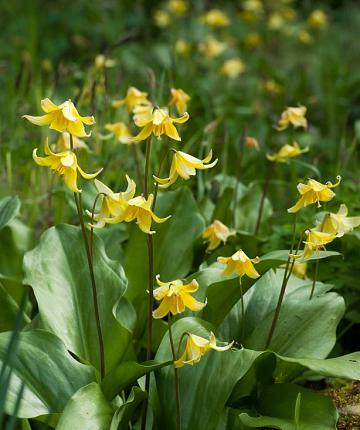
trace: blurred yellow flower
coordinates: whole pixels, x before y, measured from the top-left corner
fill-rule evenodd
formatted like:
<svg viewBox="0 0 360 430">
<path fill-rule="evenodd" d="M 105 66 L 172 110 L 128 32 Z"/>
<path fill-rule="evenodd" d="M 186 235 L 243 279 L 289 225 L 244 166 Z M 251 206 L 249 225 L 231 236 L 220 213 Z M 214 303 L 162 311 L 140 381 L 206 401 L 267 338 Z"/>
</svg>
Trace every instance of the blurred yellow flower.
<svg viewBox="0 0 360 430">
<path fill-rule="evenodd" d="M 116 216 L 109 218 L 104 219 L 105 222 L 111 224 L 116 224 L 124 221 L 126 222 L 130 222 L 136 219 L 136 222 L 142 231 L 147 234 L 152 234 L 156 231 L 150 231 L 151 227 L 152 221 L 159 223 L 164 223 L 170 216 L 164 218 L 160 218 L 155 215 L 151 209 L 153 205 L 154 196 L 151 193 L 146 200 L 143 196 L 138 196 L 133 198 L 128 201 L 128 206 L 124 212 Z"/>
<path fill-rule="evenodd" d="M 148 93 L 140 91 L 135 87 L 132 86 L 128 88 L 127 92 L 126 97 L 120 100 L 115 100 L 112 102 L 112 106 L 115 107 L 119 107 L 125 104 L 127 107 L 129 112 L 132 112 L 136 106 L 141 105 L 151 105 L 151 102 L 147 99 L 148 95 Z"/>
<path fill-rule="evenodd" d="M 193 365 L 199 362 L 202 356 L 204 356 L 208 351 L 213 350 L 220 352 L 228 350 L 233 346 L 233 342 L 230 343 L 223 347 L 217 346 L 217 341 L 215 336 L 211 331 L 209 340 L 190 333 L 188 335 L 186 346 L 184 352 L 174 364 L 176 368 L 181 368 L 186 364 Z"/>
<path fill-rule="evenodd" d="M 175 105 L 177 110 L 180 114 L 184 114 L 187 110 L 187 104 L 191 99 L 191 97 L 181 89 L 179 89 L 171 88 L 171 95 L 172 97 L 169 103 L 169 105 Z"/>
<path fill-rule="evenodd" d="M 185 1 L 181 0 L 169 0 L 167 4 L 167 7 L 169 11 L 174 13 L 178 15 L 184 15 L 187 10 L 187 5 Z"/>
<path fill-rule="evenodd" d="M 94 183 L 98 193 L 103 195 L 102 200 L 101 207 L 99 213 L 94 213 L 94 219 L 97 223 L 92 225 L 92 227 L 99 228 L 104 227 L 106 223 L 105 219 L 109 219 L 111 217 L 123 217 L 128 206 L 128 201 L 134 197 L 136 190 L 136 185 L 134 181 L 130 179 L 128 175 L 126 175 L 127 185 L 127 189 L 123 192 L 114 193 L 112 190 L 99 180 L 95 179 Z M 91 212 L 87 211 L 88 216 L 92 216 Z"/>
<path fill-rule="evenodd" d="M 308 180 L 307 184 L 300 183 L 296 186 L 301 196 L 297 203 L 292 207 L 288 209 L 288 213 L 294 213 L 305 207 L 314 203 L 317 203 L 318 207 L 322 207 L 321 206 L 320 202 L 326 202 L 331 200 L 336 194 L 330 189 L 339 185 L 341 178 L 340 176 L 337 177 L 337 181 L 334 185 L 330 182 L 323 184 L 313 179 Z"/>
<path fill-rule="evenodd" d="M 114 67 L 116 65 L 116 61 L 112 59 L 108 58 L 105 55 L 101 54 L 100 54 L 95 57 L 95 68 L 99 69 L 108 68 Z"/>
<path fill-rule="evenodd" d="M 315 252 L 318 253 L 322 250 L 326 250 L 325 245 L 333 241 L 337 236 L 334 234 L 319 232 L 313 229 L 306 231 L 307 238 L 304 242 L 305 246 L 302 254 L 297 256 L 306 259 L 312 256 Z"/>
<path fill-rule="evenodd" d="M 235 78 L 239 76 L 240 74 L 244 72 L 245 68 L 245 67 L 242 61 L 238 58 L 233 58 L 224 62 L 224 63 L 220 69 L 220 74 L 224 76 L 226 76 L 230 78 Z"/>
<path fill-rule="evenodd" d="M 205 14 L 201 17 L 201 21 L 207 25 L 211 27 L 226 27 L 230 25 L 230 21 L 226 14 L 221 10 L 219 9 L 211 9 Z"/>
<path fill-rule="evenodd" d="M 283 111 L 279 120 L 277 129 L 280 131 L 284 130 L 288 128 L 291 123 L 295 128 L 300 127 L 307 128 L 307 121 L 305 117 L 307 109 L 303 105 L 298 107 L 288 107 Z"/>
<path fill-rule="evenodd" d="M 264 89 L 269 95 L 274 96 L 281 94 L 282 90 L 282 88 L 280 84 L 279 84 L 275 81 L 271 79 L 264 81 Z"/>
<path fill-rule="evenodd" d="M 308 22 L 310 26 L 321 29 L 326 27 L 328 23 L 328 19 L 326 14 L 321 10 L 319 9 L 315 9 L 311 14 L 308 19 Z"/>
<path fill-rule="evenodd" d="M 77 173 L 78 171 L 83 178 L 89 180 L 94 178 L 103 170 L 101 169 L 93 174 L 88 174 L 83 171 L 78 164 L 76 155 L 72 151 L 68 151 L 57 153 L 52 152 L 48 143 L 48 139 L 46 139 L 44 147 L 45 157 L 41 157 L 37 156 L 37 149 L 34 149 L 33 156 L 34 161 L 39 165 L 48 167 L 60 176 L 64 176 L 64 182 L 71 191 L 76 192 L 82 191 L 77 186 Z"/>
<path fill-rule="evenodd" d="M 269 29 L 274 30 L 278 30 L 282 29 L 285 23 L 284 19 L 281 14 L 280 14 L 276 12 L 270 15 L 268 21 L 268 25 Z"/>
<path fill-rule="evenodd" d="M 59 105 L 55 105 L 49 98 L 45 99 L 41 100 L 41 105 L 42 109 L 46 114 L 42 116 L 36 116 L 24 115 L 23 118 L 25 118 L 34 124 L 39 126 L 48 125 L 50 129 L 53 129 L 59 132 L 63 132 L 67 131 L 74 136 L 79 137 L 86 137 L 91 135 L 86 133 L 84 125 L 91 125 L 95 123 L 95 120 L 93 116 L 89 116 L 81 117 L 71 100 L 68 100 Z"/>
<path fill-rule="evenodd" d="M 165 178 L 160 178 L 153 176 L 155 180 L 159 183 L 159 187 L 163 188 L 167 188 L 175 182 L 179 176 L 185 180 L 190 179 L 190 176 L 196 176 L 196 170 L 201 170 L 208 169 L 212 167 L 217 163 L 217 159 L 212 162 L 213 163 L 208 164 L 212 157 L 212 149 L 209 153 L 208 156 L 201 160 L 184 152 L 180 151 L 173 150 L 174 152 L 172 163 L 170 169 L 169 177 Z"/>
<path fill-rule="evenodd" d="M 162 282 L 160 279 L 160 275 L 156 275 L 156 280 L 159 287 L 154 290 L 153 294 L 155 299 L 161 302 L 158 308 L 153 311 L 153 317 L 158 319 L 162 318 L 170 313 L 174 315 L 184 312 L 186 308 L 187 308 L 195 312 L 202 310 L 206 305 L 206 301 L 203 303 L 196 300 L 191 294 L 196 292 L 199 287 L 198 281 L 194 280 L 187 284 L 184 284 L 181 280 L 177 280 L 166 282 Z"/>
<path fill-rule="evenodd" d="M 296 157 L 308 151 L 309 149 L 308 147 L 301 149 L 297 142 L 293 142 L 293 144 L 292 145 L 288 144 L 283 145 L 277 153 L 272 155 L 268 154 L 266 156 L 268 160 L 274 162 L 283 163 L 288 161 L 292 158 Z"/>
<path fill-rule="evenodd" d="M 259 277 L 260 275 L 255 269 L 253 264 L 256 264 L 260 262 L 259 257 L 251 259 L 241 250 L 239 250 L 230 257 L 218 257 L 217 261 L 221 264 L 227 265 L 223 272 L 224 276 L 232 275 L 230 274 L 235 273 L 240 276 L 240 278 L 246 275 L 249 277 L 254 279 Z"/>
<path fill-rule="evenodd" d="M 313 41 L 313 39 L 309 32 L 305 30 L 300 30 L 298 34 L 298 40 L 305 45 L 311 45 Z"/>
<path fill-rule="evenodd" d="M 171 18 L 169 13 L 163 10 L 157 10 L 154 14 L 154 18 L 155 24 L 159 27 L 164 28 L 169 26 L 171 22 Z"/>
<path fill-rule="evenodd" d="M 135 124 L 139 127 L 143 127 L 139 134 L 132 139 L 135 141 L 139 141 L 147 139 L 152 133 L 158 138 L 164 134 L 173 139 L 181 142 L 181 138 L 178 133 L 174 123 L 185 123 L 189 118 L 187 111 L 180 118 L 173 118 L 169 116 L 168 108 L 159 108 L 157 107 L 151 110 L 149 109 L 143 109 L 135 113 L 134 120 Z"/>
<path fill-rule="evenodd" d="M 297 277 L 301 279 L 305 279 L 306 277 L 307 263 L 305 262 L 301 263 L 297 262 L 295 262 L 293 266 L 292 273 Z"/>
<path fill-rule="evenodd" d="M 212 58 L 217 56 L 221 53 L 226 49 L 226 44 L 223 43 L 219 41 L 212 37 L 208 37 L 205 41 L 200 43 L 199 46 L 199 52 L 203 55 L 208 58 Z"/>
<path fill-rule="evenodd" d="M 360 225 L 360 216 L 354 217 L 348 217 L 348 209 L 345 204 L 341 204 L 339 209 L 337 213 L 327 213 L 324 218 L 321 224 L 320 222 L 319 228 L 321 228 L 321 231 L 327 233 L 334 234 L 338 237 L 342 237 L 343 235 L 348 233 Z"/>
<path fill-rule="evenodd" d="M 221 242 L 226 243 L 227 239 L 231 236 L 236 234 L 235 230 L 231 230 L 224 224 L 218 220 L 213 220 L 215 221 L 205 229 L 202 234 L 202 238 L 208 241 L 207 252 L 215 249 L 219 246 Z"/>
<path fill-rule="evenodd" d="M 186 55 L 190 52 L 191 48 L 191 44 L 187 41 L 184 39 L 180 38 L 176 40 L 175 45 L 175 52 L 178 54 L 182 55 Z"/>
<path fill-rule="evenodd" d="M 126 144 L 130 144 L 135 142 L 132 140 L 133 137 L 127 125 L 123 122 L 117 122 L 115 123 L 109 123 L 105 125 L 105 129 L 109 131 L 111 136 L 113 136 L 121 143 Z"/>
<path fill-rule="evenodd" d="M 249 136 L 246 136 L 245 139 L 245 144 L 248 148 L 252 148 L 258 150 L 259 150 L 259 144 L 257 139 L 253 137 Z"/>
<path fill-rule="evenodd" d="M 66 151 L 71 149 L 70 138 L 70 134 L 66 132 L 64 132 L 60 134 L 58 139 L 56 143 L 56 150 L 57 152 L 61 152 Z M 84 149 L 89 150 L 89 148 L 87 144 L 82 140 L 74 136 L 73 139 L 73 149 Z"/>
<path fill-rule="evenodd" d="M 255 48 L 259 47 L 262 43 L 262 41 L 261 37 L 258 33 L 254 32 L 248 33 L 245 37 L 244 41 L 247 46 L 251 48 Z"/>
</svg>

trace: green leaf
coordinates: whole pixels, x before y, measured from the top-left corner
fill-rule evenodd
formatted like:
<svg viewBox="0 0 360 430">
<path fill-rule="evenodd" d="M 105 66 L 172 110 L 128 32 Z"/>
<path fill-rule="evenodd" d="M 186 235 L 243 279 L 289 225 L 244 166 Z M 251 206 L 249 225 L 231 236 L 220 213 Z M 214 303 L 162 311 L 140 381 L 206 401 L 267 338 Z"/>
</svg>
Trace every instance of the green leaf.
<svg viewBox="0 0 360 430">
<path fill-rule="evenodd" d="M 7 225 L 18 215 L 20 208 L 20 201 L 18 197 L 16 196 L 10 197 L 12 196 L 7 196 L 9 197 L 2 198 L 0 201 L 0 230 Z"/>
<path fill-rule="evenodd" d="M 93 430 L 109 430 L 113 414 L 113 409 L 102 393 L 99 385 L 94 382 L 79 389 L 71 398 L 67 404 L 56 428 L 58 430 L 80 429 Z"/>
<path fill-rule="evenodd" d="M 24 262 L 26 277 L 24 282 L 32 286 L 38 303 L 41 323 L 44 328 L 52 332 L 62 339 L 68 349 L 84 360 L 92 364 L 99 370 L 99 348 L 89 270 L 81 232 L 79 228 L 68 225 L 59 225 L 48 230 L 43 234 L 37 247 L 25 255 Z M 95 236 L 93 252 L 94 256 L 94 269 L 97 286 L 100 318 L 104 342 L 106 370 L 110 371 L 120 360 L 127 350 L 131 337 L 130 331 L 116 319 L 114 312 L 118 312 L 115 307 L 126 289 L 126 279 L 121 266 L 107 257 L 102 241 Z"/>
<path fill-rule="evenodd" d="M 1 308 L 0 317 L 0 332 L 7 331 L 13 329 L 15 320 L 17 315 L 19 311 L 19 307 L 18 303 L 14 300 L 4 287 L 0 283 L 0 310 Z M 31 321 L 25 314 L 24 318 L 25 320 L 23 324 Z"/>
<path fill-rule="evenodd" d="M 22 418 L 29 418 L 41 415 L 62 412 L 69 398 L 81 387 L 95 380 L 95 372 L 93 368 L 79 363 L 69 354 L 61 340 L 51 333 L 41 330 L 26 331 L 19 334 L 17 355 L 12 365 L 13 370 L 6 401 L 6 410 L 8 414 L 13 410 L 17 395 L 22 382 L 26 385 L 18 414 Z M 2 361 L 6 353 L 6 348 L 10 338 L 10 333 L 0 333 L 0 360 Z"/>
<path fill-rule="evenodd" d="M 139 405 L 143 400 L 147 398 L 147 394 L 138 387 L 133 387 L 128 398 L 117 410 L 114 415 L 111 423 L 110 430 L 129 430 L 129 421 L 133 418 L 136 411 Z"/>
<path fill-rule="evenodd" d="M 172 363 L 172 361 L 161 362 L 152 360 L 144 363 L 128 362 L 122 363 L 113 370 L 105 377 L 101 383 L 102 390 L 107 398 L 111 400 L 124 389 L 133 383 L 139 378 L 147 373 L 157 370 Z"/>
<path fill-rule="evenodd" d="M 268 427 L 284 430 L 332 430 L 336 428 L 337 416 L 336 409 L 331 399 L 328 397 L 320 395 L 302 387 L 292 384 L 275 384 L 265 387 L 262 391 L 260 395 L 257 407 L 257 411 L 261 416 L 251 416 L 247 413 L 241 413 L 239 417 L 242 424 L 251 428 Z M 301 404 L 297 411 L 298 425 L 295 421 L 296 403 L 299 393 L 301 396 Z"/>
</svg>

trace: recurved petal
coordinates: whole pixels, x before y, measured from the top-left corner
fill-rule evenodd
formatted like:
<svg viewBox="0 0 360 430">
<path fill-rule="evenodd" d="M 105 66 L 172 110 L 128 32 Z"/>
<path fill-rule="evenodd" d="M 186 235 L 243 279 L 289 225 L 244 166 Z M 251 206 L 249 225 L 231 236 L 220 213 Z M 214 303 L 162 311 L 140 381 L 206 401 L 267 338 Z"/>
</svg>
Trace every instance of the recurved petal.
<svg viewBox="0 0 360 430">
<path fill-rule="evenodd" d="M 184 123 L 189 120 L 189 115 L 186 111 L 181 117 L 177 118 L 172 118 L 172 122 L 177 123 Z"/>
<path fill-rule="evenodd" d="M 32 155 L 35 162 L 37 164 L 41 166 L 50 166 L 52 165 L 52 161 L 48 158 L 50 157 L 41 157 L 37 156 L 37 148 L 35 148 Z"/>
<path fill-rule="evenodd" d="M 195 312 L 197 312 L 201 310 L 205 307 L 207 303 L 206 302 L 204 303 L 198 301 L 193 297 L 189 294 L 183 294 L 182 297 L 183 302 L 186 307 Z"/>
<path fill-rule="evenodd" d="M 53 118 L 52 114 L 44 114 L 46 115 L 38 116 L 23 115 L 23 118 L 27 119 L 27 120 L 36 125 L 42 126 L 47 125 L 48 125 L 52 122 L 52 118 Z"/>
<path fill-rule="evenodd" d="M 83 171 L 79 165 L 77 163 L 77 167 L 80 173 L 83 178 L 89 180 L 93 179 L 99 174 L 100 174 L 103 169 L 104 168 L 99 169 L 96 173 L 90 174 L 87 173 Z"/>
<path fill-rule="evenodd" d="M 149 123 L 141 130 L 139 134 L 132 138 L 131 140 L 135 142 L 141 141 L 147 139 L 151 134 L 153 129 L 153 125 L 150 123 Z"/>
</svg>

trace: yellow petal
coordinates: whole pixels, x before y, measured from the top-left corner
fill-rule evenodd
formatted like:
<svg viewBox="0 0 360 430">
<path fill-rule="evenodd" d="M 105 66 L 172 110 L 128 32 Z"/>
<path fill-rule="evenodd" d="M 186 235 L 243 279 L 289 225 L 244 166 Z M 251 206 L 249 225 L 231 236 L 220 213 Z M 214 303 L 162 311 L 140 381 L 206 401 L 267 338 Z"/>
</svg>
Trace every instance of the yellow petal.
<svg viewBox="0 0 360 430">
<path fill-rule="evenodd" d="M 74 192 L 80 192 L 80 189 L 77 188 L 77 175 L 76 170 L 69 168 L 68 168 L 64 174 L 64 179 L 65 183 L 70 190 Z"/>
<path fill-rule="evenodd" d="M 158 308 L 153 311 L 153 318 L 158 319 L 162 318 L 168 314 L 170 312 L 169 303 L 165 298 L 161 303 Z"/>
<path fill-rule="evenodd" d="M 43 111 L 47 113 L 54 111 L 59 109 L 58 106 L 53 103 L 49 98 L 44 98 L 46 99 L 41 100 L 41 106 Z"/>
<path fill-rule="evenodd" d="M 148 138 L 151 134 L 153 129 L 153 125 L 150 123 L 149 123 L 141 130 L 139 134 L 131 139 L 132 141 L 136 142 L 144 140 Z"/>
<path fill-rule="evenodd" d="M 77 165 L 77 167 L 81 175 L 84 179 L 90 180 L 95 178 L 103 169 L 104 168 L 99 169 L 96 173 L 90 174 L 87 173 L 83 171 L 79 165 Z"/>
<path fill-rule="evenodd" d="M 51 122 L 53 118 L 54 117 L 50 114 L 46 114 L 42 116 L 37 116 L 23 115 L 23 118 L 27 119 L 27 120 L 36 125 L 42 126 L 45 125 L 49 125 Z"/>
</svg>

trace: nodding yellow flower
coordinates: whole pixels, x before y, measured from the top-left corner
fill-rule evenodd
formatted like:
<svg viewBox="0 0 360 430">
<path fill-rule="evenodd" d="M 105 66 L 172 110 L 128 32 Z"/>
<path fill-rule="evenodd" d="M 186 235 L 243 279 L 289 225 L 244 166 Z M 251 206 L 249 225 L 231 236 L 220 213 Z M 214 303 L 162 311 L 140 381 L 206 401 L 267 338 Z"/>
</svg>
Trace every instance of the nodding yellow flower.
<svg viewBox="0 0 360 430">
<path fill-rule="evenodd" d="M 185 349 L 183 353 L 180 358 L 173 363 L 176 368 L 181 368 L 186 364 L 193 365 L 199 362 L 202 356 L 204 356 L 208 351 L 213 350 L 220 352 L 222 352 L 230 349 L 234 342 L 232 342 L 222 347 L 217 345 L 217 341 L 215 336 L 211 331 L 209 340 L 190 333 L 189 332 Z"/>
<path fill-rule="evenodd" d="M 218 257 L 217 261 L 222 264 L 227 265 L 223 272 L 223 275 L 227 276 L 235 273 L 240 276 L 240 278 L 246 275 L 251 278 L 256 279 L 261 275 L 255 269 L 253 264 L 259 263 L 260 259 L 258 257 L 251 259 L 241 250 L 239 250 L 230 257 Z"/>
<path fill-rule="evenodd" d="M 196 312 L 200 311 L 205 307 L 207 303 L 203 303 L 196 300 L 191 294 L 196 292 L 199 287 L 198 281 L 194 280 L 187 284 L 185 284 L 180 280 L 175 280 L 167 282 L 162 282 L 160 279 L 160 275 L 156 275 L 156 280 L 159 287 L 154 290 L 153 294 L 155 299 L 161 302 L 158 308 L 153 311 L 153 316 L 156 320 L 162 318 L 170 313 L 174 315 L 184 312 L 186 308 Z"/>
<path fill-rule="evenodd" d="M 171 95 L 172 97 L 169 103 L 171 105 L 175 105 L 177 110 L 180 114 L 184 114 L 187 110 L 187 104 L 191 99 L 191 97 L 181 89 L 177 89 L 171 88 Z"/>
<path fill-rule="evenodd" d="M 281 94 L 282 90 L 282 88 L 280 84 L 271 79 L 270 79 L 266 81 L 265 81 L 263 85 L 264 89 L 269 95 L 274 96 Z"/>
<path fill-rule="evenodd" d="M 221 10 L 219 9 L 210 9 L 206 14 L 201 17 L 201 21 L 207 25 L 211 27 L 226 27 L 230 25 L 230 21 L 226 14 Z"/>
<path fill-rule="evenodd" d="M 88 174 L 83 171 L 78 164 L 76 155 L 71 151 L 66 151 L 59 153 L 52 152 L 49 146 L 47 138 L 44 147 L 44 151 L 47 157 L 41 157 L 37 156 L 37 149 L 34 149 L 33 156 L 34 161 L 39 165 L 48 167 L 59 175 L 64 177 L 64 182 L 71 191 L 76 192 L 82 191 L 77 186 L 77 170 L 83 178 L 89 180 L 94 178 L 103 170 L 101 169 L 93 174 Z"/>
<path fill-rule="evenodd" d="M 144 108 L 137 112 L 134 117 L 134 121 L 137 126 L 143 128 L 138 135 L 133 138 L 134 141 L 141 141 L 147 139 L 152 133 L 158 138 L 164 134 L 173 139 L 181 142 L 181 138 L 178 133 L 174 123 L 184 123 L 189 119 L 189 115 L 186 111 L 180 118 L 171 118 L 167 108 L 153 108 L 152 110 Z"/>
<path fill-rule="evenodd" d="M 81 117 L 71 100 L 68 100 L 59 105 L 55 105 L 49 98 L 41 100 L 41 105 L 42 109 L 45 113 L 45 115 L 37 116 L 24 115 L 23 118 L 25 118 L 34 124 L 40 126 L 49 125 L 49 128 L 61 132 L 67 131 L 74 136 L 79 137 L 84 137 L 91 136 L 85 132 L 84 124 L 91 125 L 95 123 L 95 120 L 93 116 L 89 116 Z"/>
<path fill-rule="evenodd" d="M 97 223 L 92 225 L 92 227 L 101 228 L 105 226 L 107 220 L 112 217 L 124 217 L 126 209 L 128 208 L 128 201 L 134 197 L 136 190 L 136 185 L 134 181 L 130 179 L 128 175 L 126 175 L 127 185 L 127 189 L 123 192 L 114 193 L 112 190 L 99 180 L 95 179 L 94 183 L 97 191 L 103 195 L 102 200 L 101 207 L 99 213 L 94 214 L 94 219 Z M 91 212 L 87 211 L 88 216 L 92 216 Z"/>
<path fill-rule="evenodd" d="M 245 138 L 245 144 L 248 148 L 252 148 L 254 149 L 259 150 L 259 144 L 257 139 L 253 137 L 247 136 Z"/>
<path fill-rule="evenodd" d="M 212 157 L 212 149 L 206 158 L 201 160 L 186 153 L 185 152 L 173 150 L 174 152 L 172 163 L 170 169 L 169 177 L 165 178 L 160 178 L 153 176 L 155 180 L 159 183 L 159 187 L 163 188 L 167 188 L 175 182 L 179 176 L 185 180 L 190 179 L 190 176 L 196 176 L 196 170 L 201 170 L 208 169 L 212 167 L 217 163 L 218 159 L 214 160 L 212 163 L 208 164 Z"/>
<path fill-rule="evenodd" d="M 166 11 L 160 9 L 154 12 L 154 18 L 155 24 L 159 27 L 164 28 L 169 26 L 171 23 L 171 19 L 170 14 Z"/>
<path fill-rule="evenodd" d="M 295 262 L 293 266 L 292 273 L 297 277 L 301 279 L 305 279 L 306 277 L 307 263 L 305 262 L 301 263 L 297 262 Z"/>
<path fill-rule="evenodd" d="M 190 52 L 191 48 L 191 44 L 189 42 L 182 38 L 180 38 L 176 40 L 175 45 L 175 52 L 181 55 L 186 55 Z"/>
<path fill-rule="evenodd" d="M 266 156 L 268 160 L 273 162 L 284 163 L 288 161 L 292 158 L 296 157 L 308 151 L 309 149 L 308 147 L 301 149 L 297 142 L 293 142 L 293 144 L 292 145 L 288 144 L 283 145 L 277 153 L 272 155 L 268 154 Z"/>
<path fill-rule="evenodd" d="M 104 219 L 105 223 L 116 224 L 124 221 L 126 222 L 130 222 L 136 219 L 136 222 L 142 231 L 147 234 L 152 234 L 156 231 L 150 231 L 151 227 L 152 221 L 159 223 L 164 223 L 170 216 L 164 218 L 160 218 L 155 215 L 151 209 L 153 204 L 154 197 L 151 193 L 146 200 L 143 196 L 138 196 L 130 199 L 127 203 L 127 207 L 125 211 L 116 216 Z"/>
<path fill-rule="evenodd" d="M 318 226 L 321 231 L 327 233 L 334 234 L 338 237 L 341 237 L 346 234 L 352 231 L 352 230 L 360 225 L 360 216 L 354 217 L 348 217 L 348 209 L 345 204 L 341 204 L 339 209 L 337 213 L 329 213 L 325 214 L 323 221 Z"/>
<path fill-rule="evenodd" d="M 218 220 L 214 220 L 214 222 L 205 229 L 202 234 L 203 239 L 208 240 L 208 244 L 207 251 L 210 251 L 215 249 L 219 246 L 221 242 L 226 243 L 227 239 L 231 236 L 236 234 L 235 230 L 231 230 L 224 224 Z"/>
<path fill-rule="evenodd" d="M 319 9 L 315 9 L 311 14 L 308 19 L 308 22 L 310 26 L 321 29 L 326 27 L 328 23 L 328 19 L 326 14 L 321 10 Z"/>
<path fill-rule="evenodd" d="M 208 58 L 212 58 L 217 56 L 221 53 L 226 49 L 226 44 L 223 43 L 219 41 L 212 37 L 208 37 L 205 41 L 200 43 L 199 46 L 199 52 L 203 55 Z"/>
<path fill-rule="evenodd" d="M 336 194 L 330 189 L 338 186 L 341 180 L 340 176 L 337 177 L 337 181 L 334 185 L 330 182 L 323 184 L 313 179 L 308 180 L 307 184 L 299 183 L 297 188 L 301 196 L 297 203 L 292 207 L 288 209 L 288 213 L 296 213 L 301 209 L 305 207 L 314 203 L 317 203 L 318 207 L 322 207 L 321 206 L 320 202 L 326 202 L 331 200 Z"/>
<path fill-rule="evenodd" d="M 178 15 L 184 15 L 187 10 L 187 5 L 185 1 L 181 0 L 169 0 L 167 4 L 167 6 L 168 10 Z"/>
<path fill-rule="evenodd" d="M 224 62 L 224 63 L 220 69 L 220 74 L 224 76 L 226 76 L 230 78 L 235 78 L 239 76 L 240 74 L 244 72 L 245 68 L 245 67 L 242 61 L 238 58 L 233 58 Z"/>
<path fill-rule="evenodd" d="M 325 245 L 331 242 L 336 238 L 335 234 L 326 233 L 317 231 L 315 229 L 311 229 L 306 231 L 307 238 L 304 242 L 305 246 L 302 254 L 300 254 L 296 257 L 300 257 L 304 259 L 312 256 L 315 252 L 319 254 L 320 250 L 326 250 Z"/>
<path fill-rule="evenodd" d="M 313 41 L 313 39 L 311 35 L 308 31 L 304 30 L 300 30 L 298 34 L 298 40 L 305 45 L 311 45 Z"/>
<path fill-rule="evenodd" d="M 151 105 L 151 103 L 148 99 L 147 100 L 148 94 L 147 92 L 143 92 L 138 89 L 132 86 L 128 88 L 126 96 L 122 99 L 120 100 L 115 100 L 112 102 L 112 106 L 115 107 L 119 107 L 123 105 L 127 106 L 129 112 L 132 112 L 136 106 L 141 105 Z"/>
<path fill-rule="evenodd" d="M 282 112 L 280 120 L 279 119 L 277 130 L 281 131 L 287 129 L 291 123 L 295 128 L 300 127 L 307 128 L 307 121 L 305 116 L 307 109 L 303 105 L 298 107 L 288 107 Z"/>
<path fill-rule="evenodd" d="M 56 151 L 59 152 L 67 151 L 71 149 L 70 138 L 70 137 L 69 133 L 65 132 L 64 132 L 60 134 L 58 139 L 56 143 Z M 73 149 L 84 149 L 89 150 L 89 148 L 87 144 L 82 140 L 74 136 L 73 139 Z"/>
<path fill-rule="evenodd" d="M 105 125 L 105 129 L 109 131 L 111 136 L 113 136 L 121 143 L 126 144 L 130 144 L 135 142 L 132 140 L 133 136 L 130 131 L 127 125 L 123 122 L 117 122 L 115 123 L 109 123 Z"/>
</svg>

